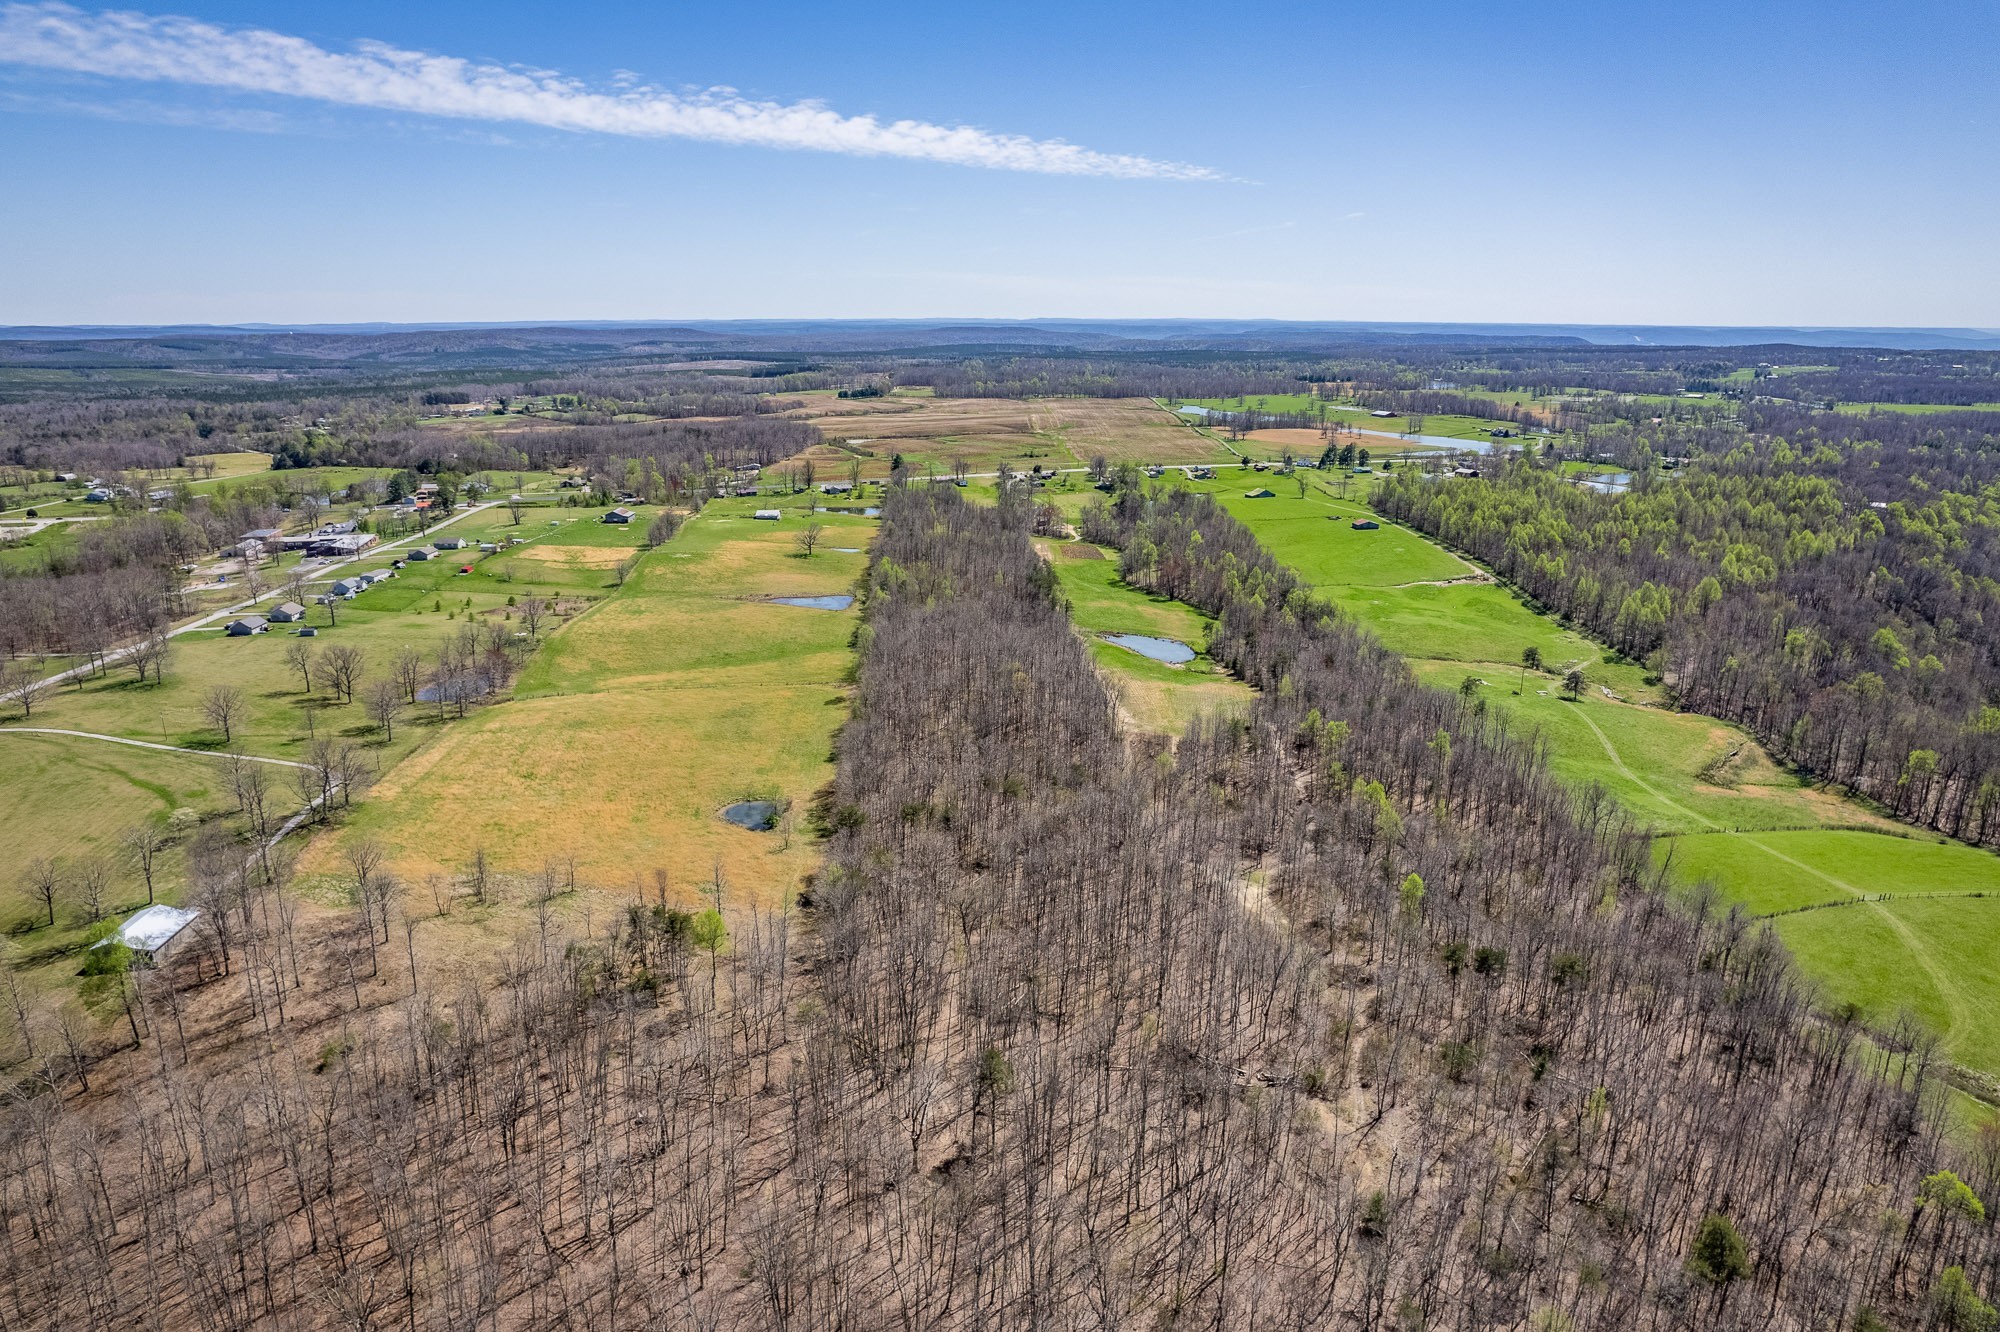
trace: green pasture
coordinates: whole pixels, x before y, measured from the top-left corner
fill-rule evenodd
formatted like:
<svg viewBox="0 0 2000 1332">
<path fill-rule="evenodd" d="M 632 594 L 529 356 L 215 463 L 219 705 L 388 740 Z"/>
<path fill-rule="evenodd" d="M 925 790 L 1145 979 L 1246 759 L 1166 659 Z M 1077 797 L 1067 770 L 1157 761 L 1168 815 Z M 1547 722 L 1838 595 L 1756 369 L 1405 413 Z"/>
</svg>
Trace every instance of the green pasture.
<svg viewBox="0 0 2000 1332">
<path fill-rule="evenodd" d="M 1742 833 L 1698 833 L 1662 840 L 1660 851 L 1683 879 L 1732 885 L 1731 896 L 1759 915 L 1795 911 L 1828 903 L 1851 903 L 1865 895 L 2000 894 L 2000 857 L 1968 845 L 1923 834 L 1899 835 L 1894 831 L 1818 828 Z"/>
<path fill-rule="evenodd" d="M 1857 1004 L 1868 1022 L 1885 1026 L 1907 1011 L 1940 1037 L 1946 1053 L 1959 1062 L 1988 1073 L 2000 1069 L 2000 897 L 1896 900 L 1797 913 L 1777 918 L 1775 929 L 1831 1002 Z"/>
<path fill-rule="evenodd" d="M 354 837 L 376 837 L 406 877 L 455 872 L 479 849 L 509 874 L 534 871 L 548 858 L 575 855 L 587 881 L 624 893 L 663 875 L 673 894 L 690 900 L 720 872 L 729 902 L 773 902 L 795 888 L 813 859 L 809 839 L 736 829 L 719 818 L 720 807 L 742 797 L 790 801 L 799 812 L 828 775 L 832 733 L 843 717 L 856 613 L 777 605 L 770 598 L 849 592 L 862 572 L 875 520 L 840 514 L 794 514 L 772 523 L 749 516 L 764 500 L 713 502 L 671 542 L 644 555 L 628 579 L 550 637 L 517 682 L 514 698 L 439 729 L 435 739 L 391 770 L 341 828 L 317 836 L 301 863 L 307 875 L 338 875 L 342 848 Z M 638 544 L 600 546 L 568 526 L 549 551 L 628 553 Z M 822 524 L 822 545 L 810 559 L 799 554 L 794 539 L 808 521 Z"/>
<path fill-rule="evenodd" d="M 1041 540 L 1035 544 L 1053 568 L 1069 605 L 1072 622 L 1087 638 L 1093 659 L 1117 692 L 1126 715 L 1139 729 L 1167 735 L 1179 734 L 1201 711 L 1242 708 L 1251 697 L 1250 689 L 1221 671 L 1204 653 L 1211 624 L 1187 604 L 1130 587 L 1118 578 L 1118 552 L 1082 543 Z M 1160 663 L 1105 640 L 1110 634 L 1134 634 L 1175 639 L 1195 649 L 1198 656 L 1181 666 Z M 1084 551 L 1095 552 L 1102 558 L 1079 558 Z"/>
</svg>

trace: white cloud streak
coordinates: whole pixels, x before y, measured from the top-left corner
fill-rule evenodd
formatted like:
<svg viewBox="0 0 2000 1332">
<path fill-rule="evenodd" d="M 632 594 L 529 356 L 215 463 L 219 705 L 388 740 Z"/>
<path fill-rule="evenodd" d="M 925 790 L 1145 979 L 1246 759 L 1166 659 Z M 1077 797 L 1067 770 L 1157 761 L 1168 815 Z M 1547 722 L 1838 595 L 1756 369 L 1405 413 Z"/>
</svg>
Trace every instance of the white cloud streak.
<svg viewBox="0 0 2000 1332">
<path fill-rule="evenodd" d="M 682 95 L 649 86 L 622 86 L 607 92 L 559 75 L 404 50 L 379 42 L 359 42 L 352 53 L 333 52 L 302 38 L 262 29 L 230 29 L 189 18 L 122 11 L 91 14 L 63 4 L 0 4 L 0 62 L 114 78 L 176 83 L 447 118 L 528 124 L 569 131 L 916 159 L 984 168 L 1060 175 L 1193 181 L 1225 179 L 1213 170 L 1189 164 L 1095 151 L 1069 143 L 912 120 L 881 121 L 871 115 L 845 116 L 817 102 L 780 103 L 750 100 L 725 87 Z"/>
</svg>

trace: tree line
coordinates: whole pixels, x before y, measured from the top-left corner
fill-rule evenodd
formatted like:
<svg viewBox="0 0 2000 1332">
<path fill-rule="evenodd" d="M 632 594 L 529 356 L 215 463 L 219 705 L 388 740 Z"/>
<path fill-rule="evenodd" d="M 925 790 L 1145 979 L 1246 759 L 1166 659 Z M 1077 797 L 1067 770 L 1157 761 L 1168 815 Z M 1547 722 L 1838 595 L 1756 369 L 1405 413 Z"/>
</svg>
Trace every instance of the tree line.
<svg viewBox="0 0 2000 1332">
<path fill-rule="evenodd" d="M 1482 560 L 1543 604 L 1657 669 L 1685 706 L 1744 724 L 1781 759 L 1879 800 L 1902 818 L 1973 841 L 1991 843 L 2000 826 L 2000 643 L 1987 627 L 2000 621 L 2000 505 L 1989 492 L 1997 463 L 1986 448 L 1957 446 L 1938 427 L 1906 422 L 1907 440 L 1883 440 L 1874 420 L 1753 416 L 1753 426 L 1787 425 L 1783 436 L 1760 429 L 1704 453 L 1673 481 L 1662 479 L 1643 440 L 1630 457 L 1635 485 L 1621 496 L 1598 496 L 1531 462 L 1503 462 L 1469 485 L 1405 476 L 1384 484 L 1374 499 L 1378 509 Z"/>
</svg>

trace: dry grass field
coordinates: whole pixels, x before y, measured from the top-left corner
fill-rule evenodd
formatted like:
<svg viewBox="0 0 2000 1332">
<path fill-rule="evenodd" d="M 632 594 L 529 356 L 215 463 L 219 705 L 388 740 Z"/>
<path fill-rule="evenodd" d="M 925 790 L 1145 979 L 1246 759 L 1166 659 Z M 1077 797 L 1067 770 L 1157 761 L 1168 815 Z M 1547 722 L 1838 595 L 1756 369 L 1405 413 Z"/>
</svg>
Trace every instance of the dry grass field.
<svg viewBox="0 0 2000 1332">
<path fill-rule="evenodd" d="M 973 472 L 992 472 L 1002 461 L 1056 468 L 1083 467 L 1099 455 L 1113 462 L 1168 463 L 1227 460 L 1228 451 L 1149 399 L 1054 398 L 1029 400 L 892 397 L 872 399 L 813 399 L 797 416 L 820 429 L 828 441 L 807 454 L 822 475 L 843 475 L 857 456 L 865 478 L 886 477 L 892 457 L 900 452 L 910 467 L 948 473 L 960 460 Z"/>
<path fill-rule="evenodd" d="M 516 698 L 451 727 L 385 775 L 343 827 L 316 837 L 300 865 L 307 876 L 339 876 L 349 844 L 370 837 L 384 846 L 396 871 L 408 880 L 462 874 L 479 849 L 502 876 L 521 877 L 575 857 L 579 880 L 623 894 L 665 876 L 671 896 L 692 903 L 721 872 L 726 905 L 773 904 L 795 889 L 816 858 L 802 822 L 809 796 L 827 779 L 833 732 L 844 718 L 854 614 L 773 604 L 768 597 L 844 593 L 861 574 L 866 557 L 830 548 L 867 546 L 873 521 L 844 515 L 817 515 L 829 531 L 819 554 L 802 560 L 792 545 L 802 514 L 774 523 L 751 520 L 748 500 L 715 502 L 673 541 L 650 554 L 622 589 L 552 637 L 516 686 Z M 718 816 L 723 805 L 749 798 L 790 801 L 800 824 L 793 834 L 743 831 Z"/>
</svg>

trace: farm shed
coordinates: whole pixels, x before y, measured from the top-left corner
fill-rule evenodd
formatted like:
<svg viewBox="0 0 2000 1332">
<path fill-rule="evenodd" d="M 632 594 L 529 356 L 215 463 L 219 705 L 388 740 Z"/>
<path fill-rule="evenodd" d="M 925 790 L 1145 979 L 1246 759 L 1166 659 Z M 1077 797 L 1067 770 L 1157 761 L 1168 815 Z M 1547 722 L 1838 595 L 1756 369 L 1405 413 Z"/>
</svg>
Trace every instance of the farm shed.
<svg viewBox="0 0 2000 1332">
<path fill-rule="evenodd" d="M 273 608 L 268 617 L 273 622 L 290 623 L 304 619 L 307 613 L 306 607 L 298 603 L 287 601 Z"/>
<path fill-rule="evenodd" d="M 627 524 L 631 522 L 635 515 L 633 510 L 627 507 L 621 506 L 612 509 L 605 514 L 601 521 L 607 523 Z"/>
<path fill-rule="evenodd" d="M 438 538 L 434 544 L 438 550 L 456 550 L 462 548 L 465 544 L 463 539 L 455 537 Z"/>
<path fill-rule="evenodd" d="M 262 615 L 249 615 L 230 622 L 225 629 L 229 636 L 245 636 L 265 632 L 268 628 L 268 621 Z"/>
<path fill-rule="evenodd" d="M 437 557 L 438 553 L 436 548 L 429 546 L 420 546 L 408 552 L 406 559 L 410 561 L 427 561 Z"/>
<path fill-rule="evenodd" d="M 100 947 L 114 939 L 131 949 L 144 965 L 153 966 L 164 960 L 194 921 L 199 918 L 200 911 L 182 909 L 162 904 L 156 904 L 147 907 L 125 920 L 114 934 L 95 946 Z"/>
<path fill-rule="evenodd" d="M 754 518 L 758 520 L 779 521 L 782 517 L 781 511 L 774 509 L 761 509 L 754 512 Z"/>
<path fill-rule="evenodd" d="M 1266 488 L 1262 488 L 1245 493 L 1245 498 L 1256 499 L 1275 497 L 1274 492 Z"/>
<path fill-rule="evenodd" d="M 1366 518 L 1356 518 L 1350 525 L 1355 530 L 1379 530 L 1379 523 L 1374 520 Z"/>
</svg>

